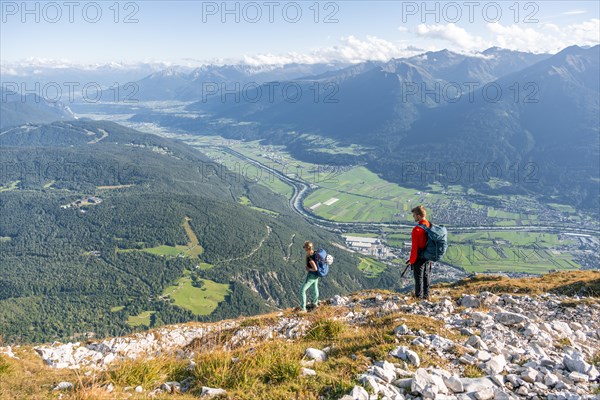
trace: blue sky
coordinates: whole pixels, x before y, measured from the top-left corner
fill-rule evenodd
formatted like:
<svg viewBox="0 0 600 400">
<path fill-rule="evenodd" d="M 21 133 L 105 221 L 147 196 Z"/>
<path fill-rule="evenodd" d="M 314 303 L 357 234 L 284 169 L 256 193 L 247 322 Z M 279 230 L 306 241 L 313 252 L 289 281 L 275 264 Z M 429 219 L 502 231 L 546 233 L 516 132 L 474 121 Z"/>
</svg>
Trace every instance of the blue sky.
<svg viewBox="0 0 600 400">
<path fill-rule="evenodd" d="M 234 12 L 226 15 L 222 2 L 190 1 L 79 1 L 70 9 L 62 1 L 26 2 L 25 11 L 21 1 L 7 1 L 1 0 L 2 16 L 0 36 L 0 55 L 4 64 L 27 59 L 64 60 L 74 63 L 91 63 L 156 61 L 191 65 L 206 62 L 227 62 L 244 61 L 252 63 L 317 62 L 336 59 L 353 62 L 369 59 L 386 59 L 414 54 L 426 50 L 449 49 L 464 52 L 476 51 L 495 46 L 535 52 L 555 52 L 571 44 L 591 45 L 599 43 L 599 1 L 546 1 L 530 2 L 500 1 L 496 2 L 480 1 L 473 9 L 473 20 L 469 18 L 469 7 L 463 2 L 427 2 L 426 6 L 433 13 L 423 14 L 423 2 L 389 1 L 296 1 L 252 2 L 227 2 L 226 7 Z M 514 3 L 520 13 L 515 14 Z M 128 15 L 131 23 L 124 23 Z"/>
</svg>

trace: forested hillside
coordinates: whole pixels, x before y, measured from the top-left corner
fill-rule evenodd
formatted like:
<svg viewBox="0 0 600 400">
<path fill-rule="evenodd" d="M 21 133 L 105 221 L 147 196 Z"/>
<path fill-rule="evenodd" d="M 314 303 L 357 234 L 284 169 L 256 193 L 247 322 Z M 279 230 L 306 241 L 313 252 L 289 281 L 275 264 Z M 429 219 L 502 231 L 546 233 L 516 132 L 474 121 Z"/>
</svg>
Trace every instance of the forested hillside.
<svg viewBox="0 0 600 400">
<path fill-rule="evenodd" d="M 304 276 L 302 242 L 309 239 L 333 252 L 336 257 L 335 267 L 321 286 L 323 296 L 377 286 L 394 287 L 398 271 L 385 272 L 378 278 L 367 278 L 357 269 L 358 258 L 331 245 L 337 239 L 330 234 L 311 226 L 288 209 L 286 199 L 238 175 L 220 170 L 200 153 L 184 144 L 139 132 L 108 122 L 75 121 L 36 126 L 31 125 L 0 131 L 0 155 L 3 160 L 0 187 L 0 335 L 5 342 L 51 341 L 55 339 L 116 335 L 150 326 L 193 320 L 213 320 L 262 312 L 278 307 L 297 305 L 299 286 Z M 209 312 L 195 312 L 164 292 L 171 285 L 181 288 L 188 277 L 194 283 L 188 287 L 195 294 L 221 287 L 224 295 L 220 300 L 208 295 L 215 304 Z M 252 208 L 239 200 L 244 196 L 252 203 Z"/>
</svg>

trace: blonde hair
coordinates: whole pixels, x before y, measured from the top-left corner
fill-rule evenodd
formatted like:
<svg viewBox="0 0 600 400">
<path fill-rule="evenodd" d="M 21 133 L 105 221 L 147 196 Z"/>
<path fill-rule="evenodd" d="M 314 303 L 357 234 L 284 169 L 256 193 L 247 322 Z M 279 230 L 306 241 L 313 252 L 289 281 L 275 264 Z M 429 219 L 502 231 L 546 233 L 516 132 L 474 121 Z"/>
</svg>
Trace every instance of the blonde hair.
<svg viewBox="0 0 600 400">
<path fill-rule="evenodd" d="M 313 243 L 309 241 L 305 241 L 303 247 L 304 249 L 308 249 L 307 248 L 311 250 L 312 252 L 313 250 Z"/>
</svg>

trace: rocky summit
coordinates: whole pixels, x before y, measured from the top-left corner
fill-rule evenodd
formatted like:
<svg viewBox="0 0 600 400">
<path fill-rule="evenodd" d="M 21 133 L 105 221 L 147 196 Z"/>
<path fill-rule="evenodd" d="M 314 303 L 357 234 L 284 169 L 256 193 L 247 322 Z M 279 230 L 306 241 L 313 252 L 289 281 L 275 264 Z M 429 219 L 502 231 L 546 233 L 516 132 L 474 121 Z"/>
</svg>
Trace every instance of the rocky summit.
<svg viewBox="0 0 600 400">
<path fill-rule="evenodd" d="M 599 379 L 600 347 L 600 302 L 595 297 L 576 297 L 547 293 L 532 295 L 484 292 L 465 294 L 439 287 L 431 300 L 418 302 L 407 295 L 387 292 L 365 292 L 332 298 L 312 313 L 301 314 L 288 310 L 266 316 L 231 320 L 210 324 L 191 323 L 128 336 L 84 343 L 53 343 L 32 347 L 16 346 L 0 348 L 0 377 L 16 385 L 25 363 L 43 362 L 38 374 L 50 380 L 39 384 L 38 390 L 50 397 L 79 398 L 86 393 L 89 398 L 168 398 L 175 395 L 179 398 L 282 399 L 400 400 L 409 399 L 600 399 Z M 137 363 L 144 363 L 143 373 L 151 376 L 136 381 L 124 376 Z M 13 398 L 18 390 L 4 383 L 0 385 L 1 398 Z M 168 365 L 170 373 L 152 373 L 152 365 Z M 177 364 L 179 372 L 171 373 Z"/>
<path fill-rule="evenodd" d="M 562 296 L 546 294 L 533 297 L 504 294 L 500 296 L 485 291 L 477 296 L 467 295 L 454 303 L 448 297 L 439 301 L 408 304 L 392 299 L 399 310 L 405 313 L 426 316 L 443 321 L 446 329 L 458 331 L 469 339 L 459 340 L 419 330 L 408 331 L 403 324 L 396 329 L 396 335 L 410 337 L 412 347 L 434 351 L 440 358 L 448 361 L 443 368 L 436 366 L 409 371 L 410 366 L 419 367 L 419 358 L 405 346 L 400 346 L 389 352 L 401 362 L 391 363 L 384 360 L 376 362 L 358 377 L 363 387 L 355 387 L 343 400 L 366 400 L 375 398 L 406 399 L 600 399 L 598 384 L 599 372 L 597 366 L 585 361 L 592 359 L 597 364 L 600 339 L 600 302 L 581 302 L 564 308 L 564 304 L 573 300 Z M 484 304 L 484 309 L 474 308 Z"/>
</svg>

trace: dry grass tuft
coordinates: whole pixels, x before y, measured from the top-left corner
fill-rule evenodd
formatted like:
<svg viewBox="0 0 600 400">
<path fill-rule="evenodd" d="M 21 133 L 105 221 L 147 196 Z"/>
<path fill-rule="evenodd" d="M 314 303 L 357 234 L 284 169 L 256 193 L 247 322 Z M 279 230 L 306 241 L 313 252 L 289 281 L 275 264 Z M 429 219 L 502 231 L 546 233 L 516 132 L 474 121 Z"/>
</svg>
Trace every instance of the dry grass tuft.
<svg viewBox="0 0 600 400">
<path fill-rule="evenodd" d="M 7 356 L 3 355 L 0 355 L 0 377 L 10 374 L 13 369 L 13 367 L 12 363 Z"/>
<path fill-rule="evenodd" d="M 563 349 L 566 347 L 571 347 L 572 345 L 571 340 L 567 338 L 560 338 L 562 339 L 555 340 L 553 346 L 558 349 Z"/>
<path fill-rule="evenodd" d="M 598 351 L 596 351 L 593 356 L 589 359 L 589 363 L 597 367 L 600 367 L 600 350 Z"/>
<path fill-rule="evenodd" d="M 123 387 L 130 386 L 134 387 L 141 386 L 146 390 L 152 389 L 167 381 L 180 381 L 188 377 L 187 368 L 189 364 L 187 361 L 177 360 L 173 357 L 163 356 L 162 357 L 150 359 L 146 358 L 131 360 L 127 360 L 111 365 L 110 369 L 105 372 L 102 377 L 103 381 L 112 383 L 116 386 Z"/>
<path fill-rule="evenodd" d="M 305 339 L 311 341 L 330 341 L 337 340 L 346 327 L 345 324 L 339 321 L 330 319 L 320 319 L 312 323 L 306 334 Z"/>
<path fill-rule="evenodd" d="M 465 365 L 463 376 L 469 378 L 478 378 L 483 377 L 486 375 L 478 366 L 474 365 L 467 365 L 466 367 Z"/>
</svg>

